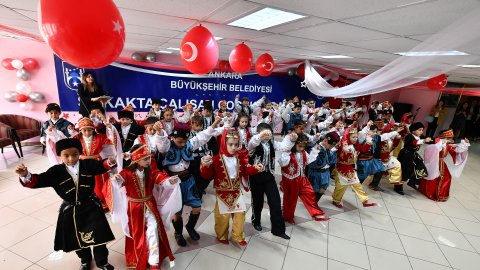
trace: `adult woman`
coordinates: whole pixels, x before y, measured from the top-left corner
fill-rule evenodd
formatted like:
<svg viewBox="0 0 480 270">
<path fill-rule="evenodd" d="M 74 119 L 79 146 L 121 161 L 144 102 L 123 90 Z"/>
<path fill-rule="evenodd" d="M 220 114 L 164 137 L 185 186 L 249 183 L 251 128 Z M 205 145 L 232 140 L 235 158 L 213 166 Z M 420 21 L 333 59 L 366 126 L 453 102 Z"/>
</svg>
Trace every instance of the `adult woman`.
<svg viewBox="0 0 480 270">
<path fill-rule="evenodd" d="M 426 132 L 426 136 L 429 137 L 433 137 L 438 126 L 442 124 L 445 113 L 445 109 L 444 102 L 443 100 L 438 100 L 435 106 L 433 106 L 430 112 L 429 116 L 433 117 L 433 121 L 428 124 L 428 127 Z"/>
<path fill-rule="evenodd" d="M 95 83 L 93 76 L 91 73 L 86 72 L 82 74 L 82 83 L 78 87 L 77 93 L 80 98 L 79 113 L 84 117 L 89 117 L 92 106 L 97 105 L 97 106 L 102 104 L 98 101 L 98 97 L 103 96 L 104 92 L 100 86 Z"/>
<path fill-rule="evenodd" d="M 460 138 L 464 138 L 465 136 L 467 118 L 467 114 L 469 106 L 469 102 L 464 102 L 461 107 L 458 108 L 456 112 L 453 120 L 450 126 L 451 130 L 452 128 L 454 132 L 454 137 L 455 139 Z"/>
</svg>

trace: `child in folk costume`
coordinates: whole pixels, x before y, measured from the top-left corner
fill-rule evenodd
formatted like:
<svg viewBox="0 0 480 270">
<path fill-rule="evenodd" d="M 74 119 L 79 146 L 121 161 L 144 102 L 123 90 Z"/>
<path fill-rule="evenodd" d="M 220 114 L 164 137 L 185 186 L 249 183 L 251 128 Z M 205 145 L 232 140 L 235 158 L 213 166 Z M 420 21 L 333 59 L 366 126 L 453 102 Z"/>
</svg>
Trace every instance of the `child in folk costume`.
<svg viewBox="0 0 480 270">
<path fill-rule="evenodd" d="M 457 144 L 453 144 L 454 133 L 452 129 L 440 132 L 439 138 L 436 139 L 434 145 L 430 145 L 425 148 L 424 155 L 425 165 L 428 172 L 428 176 L 420 180 L 419 191 L 432 200 L 437 201 L 448 201 L 451 182 L 452 177 L 458 178 L 463 170 L 467 160 L 468 154 L 469 141 L 466 139 Z M 447 158 L 451 156 L 451 161 Z"/>
<path fill-rule="evenodd" d="M 390 122 L 389 124 L 384 127 L 382 131 L 382 135 L 389 135 L 381 141 L 380 154 L 380 159 L 386 167 L 388 174 L 388 179 L 390 184 L 394 185 L 394 191 L 400 195 L 404 195 L 403 188 L 402 173 L 401 164 L 396 157 L 392 155 L 392 151 L 396 148 L 400 141 L 401 137 L 398 132 L 402 132 L 405 127 L 400 125 L 398 128 L 394 122 Z"/>
<path fill-rule="evenodd" d="M 196 136 L 189 138 L 189 130 L 179 126 L 176 127 L 172 134 L 170 139 L 164 131 L 158 149 L 164 156 L 163 165 L 169 175 L 177 175 L 181 180 L 180 186 L 182 197 L 182 205 L 187 205 L 193 208 L 186 226 L 187 232 L 192 240 L 196 241 L 200 239 L 200 235 L 194 229 L 200 215 L 201 207 L 201 200 L 197 194 L 195 186 L 195 179 L 189 168 L 190 164 L 194 159 L 193 152 L 206 144 L 215 133 L 215 129 L 220 121 L 218 117 L 215 122 L 207 129 L 196 134 Z M 179 246 L 186 246 L 187 242 L 183 236 L 183 227 L 182 210 L 174 215 L 172 222 L 175 230 L 175 238 Z"/>
<path fill-rule="evenodd" d="M 146 145 L 150 150 L 155 160 L 153 160 L 156 164 L 157 168 L 161 168 L 162 157 L 158 150 L 158 146 L 160 142 L 160 137 L 158 137 L 164 133 L 159 133 L 161 130 L 161 121 L 156 117 L 153 116 L 146 118 L 144 126 L 145 128 L 145 133 L 137 137 L 134 142 L 134 145 L 141 144 Z"/>
<path fill-rule="evenodd" d="M 143 126 L 138 125 L 134 119 L 133 107 L 127 106 L 122 110 L 117 112 L 119 123 L 115 123 L 115 119 L 111 116 L 110 121 L 114 126 L 119 133 L 122 147 L 122 152 L 126 152 L 130 151 L 131 147 L 132 147 L 135 140 L 138 136 L 144 134 L 145 130 Z M 128 162 L 124 161 L 124 165 L 128 165 Z"/>
<path fill-rule="evenodd" d="M 247 160 L 248 158 L 248 143 L 255 132 L 255 130 L 250 127 L 250 119 L 248 115 L 242 112 L 240 113 L 239 113 L 233 125 L 233 128 L 236 129 L 239 135 L 239 148 L 237 149 L 237 153 L 239 157 L 244 159 Z"/>
<path fill-rule="evenodd" d="M 77 124 L 80 132 L 72 137 L 78 139 L 82 144 L 82 148 L 83 150 L 80 156 L 81 160 L 87 159 L 102 160 L 104 157 L 116 155 L 117 151 L 111 140 L 108 138 L 106 134 L 98 134 L 94 132 L 94 123 L 90 118 L 82 117 Z M 100 175 L 95 176 L 95 193 L 100 200 L 105 211 L 108 211 L 103 191 L 104 183 L 108 181 L 109 177 L 108 172 Z M 112 127 L 110 124 L 107 131 L 108 133 L 112 139 Z M 117 150 L 121 152 L 121 149 Z"/>
<path fill-rule="evenodd" d="M 147 114 L 145 118 L 146 119 L 150 117 L 155 117 L 160 120 L 163 116 L 163 113 L 161 109 L 162 101 L 161 99 L 155 98 L 157 99 L 152 99 L 152 107 Z"/>
<path fill-rule="evenodd" d="M 428 173 L 423 160 L 418 153 L 418 151 L 423 144 L 431 142 L 431 138 L 422 139 L 421 136 L 423 134 L 424 126 L 421 122 L 417 122 L 410 125 L 408 135 L 406 135 L 404 145 L 398 156 L 398 160 L 402 165 L 402 174 L 403 182 L 408 182 L 407 184 L 412 188 L 416 189 L 420 182 L 420 179 L 426 177 Z"/>
<path fill-rule="evenodd" d="M 408 113 L 404 113 L 401 119 L 400 124 L 402 126 L 404 126 L 404 129 L 400 132 L 399 133 L 401 137 L 400 141 L 397 147 L 393 150 L 392 155 L 398 158 L 398 156 L 401 150 L 404 146 L 405 137 L 410 133 L 409 128 L 412 123 L 415 116 L 410 112 L 406 112 Z"/>
<path fill-rule="evenodd" d="M 275 167 L 275 151 L 284 151 L 292 148 L 297 136 L 295 133 L 290 133 L 290 139 L 287 145 L 278 142 L 273 139 L 273 131 L 270 125 L 261 122 L 257 127 L 257 134 L 252 137 L 248 144 L 249 156 L 249 165 L 264 164 L 264 170 L 257 174 L 251 176 L 249 181 L 251 193 L 252 205 L 252 215 L 251 219 L 254 227 L 257 231 L 262 231 L 261 220 L 261 213 L 263 209 L 265 194 L 269 206 L 271 225 L 272 223 L 271 233 L 276 236 L 286 239 L 291 239 L 285 233 L 285 225 L 281 209 L 281 201 L 280 196 L 274 175 Z"/>
<path fill-rule="evenodd" d="M 49 118 L 50 119 L 43 123 L 40 130 L 41 134 L 40 142 L 44 145 L 46 145 L 47 139 L 47 131 L 51 131 L 52 129 L 56 129 L 64 134 L 65 138 L 71 137 L 71 132 L 73 129 L 73 124 L 64 118 L 60 118 L 61 109 L 59 105 L 55 103 L 49 103 L 46 108 L 45 111 Z"/>
<path fill-rule="evenodd" d="M 190 120 L 191 114 L 193 107 L 191 104 L 188 104 L 183 107 L 184 111 L 184 113 L 182 116 L 178 116 L 172 107 L 166 106 L 163 112 L 163 119 L 161 120 L 163 127 L 163 128 L 169 137 L 171 135 L 175 127 L 177 122 L 186 124 Z"/>
<path fill-rule="evenodd" d="M 206 144 L 201 146 L 193 152 L 194 160 L 190 164 L 189 170 L 190 170 L 196 181 L 196 190 L 198 197 L 202 198 L 205 191 L 209 184 L 212 179 L 202 179 L 200 171 L 201 160 L 204 156 L 211 155 L 215 155 L 219 153 L 218 145 L 216 137 L 222 134 L 224 129 L 223 127 L 216 129 L 212 137 Z M 197 133 L 198 133 L 204 130 L 204 126 L 205 120 L 200 116 L 196 115 L 191 118 L 191 124 L 190 137 L 195 137 Z M 214 123 L 213 119 L 210 123 Z"/>
<path fill-rule="evenodd" d="M 334 167 L 337 161 L 337 157 L 336 153 L 337 149 L 336 146 L 340 140 L 339 135 L 335 132 L 331 132 L 326 134 L 323 140 L 319 143 L 318 148 L 318 154 L 314 162 L 309 164 L 308 173 L 308 178 L 312 183 L 312 187 L 315 193 L 316 200 L 318 204 L 318 202 L 328 188 L 330 180 L 330 167 Z"/>
<path fill-rule="evenodd" d="M 163 171 L 158 170 L 155 165 L 155 162 L 151 160 L 152 153 L 149 146 L 142 144 L 135 144 L 131 150 L 131 164 L 114 177 L 111 181 L 117 181 L 111 185 L 117 184 L 125 188 L 125 195 L 123 196 L 118 192 L 114 192 L 114 201 L 119 203 L 114 204 L 114 208 L 112 218 L 116 215 L 122 220 L 128 220 L 128 225 L 123 224 L 125 236 L 125 254 L 127 267 L 139 270 L 147 269 L 147 262 L 150 269 L 159 269 L 164 258 L 168 257 L 172 263 L 174 259 L 167 237 L 158 205 L 158 200 L 163 200 L 163 198 L 155 197 L 154 190 L 156 186 L 160 186 L 166 189 L 174 189 L 179 180 L 177 176 L 170 177 Z"/>
<path fill-rule="evenodd" d="M 364 208 L 374 206 L 377 204 L 368 202 L 368 196 L 358 178 L 355 168 L 356 162 L 360 151 L 365 152 L 370 149 L 371 146 L 369 142 L 363 145 L 358 142 L 358 133 L 356 129 L 351 127 L 346 129 L 341 141 L 340 146 L 337 152 L 337 159 L 335 179 L 335 189 L 331 199 L 333 199 L 332 204 L 339 208 L 343 208 L 341 202 L 344 194 L 348 186 L 350 186 L 362 203 Z"/>
<path fill-rule="evenodd" d="M 240 95 L 236 95 L 235 100 L 235 108 L 238 114 L 242 112 L 247 115 L 251 120 L 251 115 L 256 115 L 260 110 L 260 108 L 266 98 L 265 96 L 264 96 L 255 102 L 251 105 L 249 103 L 249 99 L 246 97 L 242 98 L 240 103 L 239 99 Z"/>
<path fill-rule="evenodd" d="M 294 218 L 294 214 L 297 202 L 299 196 L 307 210 L 315 221 L 326 221 L 330 218 L 325 217 L 323 212 L 318 206 L 315 199 L 315 194 L 309 181 L 306 176 L 305 168 L 307 164 L 314 162 L 318 154 L 318 150 L 313 149 L 309 155 L 305 150 L 309 138 L 302 134 L 300 134 L 290 152 L 284 152 L 278 161 L 281 167 L 282 175 L 282 179 L 280 183 L 283 193 L 283 216 L 286 221 L 291 224 L 295 224 Z"/>
<path fill-rule="evenodd" d="M 243 229 L 245 221 L 245 215 L 246 207 L 242 195 L 240 182 L 243 175 L 253 175 L 263 170 L 263 165 L 259 164 L 251 166 L 242 158 L 237 155 L 236 151 L 239 146 L 239 138 L 238 133 L 234 130 L 225 130 L 221 138 L 220 153 L 212 158 L 211 156 L 207 156 L 202 159 L 201 174 L 204 179 L 214 178 L 214 187 L 216 191 L 216 203 L 214 211 L 215 217 L 215 230 L 219 241 L 224 244 L 228 244 L 229 228 L 229 220 L 233 219 L 232 230 L 232 239 L 241 246 L 246 246 L 245 235 Z"/>
<path fill-rule="evenodd" d="M 102 161 L 90 159 L 79 160 L 82 149 L 82 143 L 76 138 L 67 138 L 57 142 L 55 148 L 63 163 L 53 166 L 45 172 L 38 174 L 31 174 L 23 164 L 16 166 L 16 172 L 20 177 L 21 184 L 26 187 L 35 189 L 39 188 L 52 187 L 63 200 L 59 211 L 55 236 L 54 250 L 68 252 L 74 251 L 81 260 L 80 270 L 89 270 L 92 258 L 91 247 L 93 247 L 93 252 L 96 265 L 101 269 L 110 270 L 115 268 L 108 263 L 108 251 L 106 244 L 115 239 L 104 213 L 100 202 L 94 192 L 95 184 L 94 176 L 102 174 L 116 166 L 114 158 Z"/>
<path fill-rule="evenodd" d="M 282 113 L 282 117 L 285 122 L 287 125 L 286 127 L 288 131 L 294 130 L 293 129 L 296 121 L 299 122 L 296 120 L 302 120 L 306 121 L 308 116 L 301 114 L 302 104 L 299 102 L 294 102 L 285 107 L 284 111 Z"/>
</svg>

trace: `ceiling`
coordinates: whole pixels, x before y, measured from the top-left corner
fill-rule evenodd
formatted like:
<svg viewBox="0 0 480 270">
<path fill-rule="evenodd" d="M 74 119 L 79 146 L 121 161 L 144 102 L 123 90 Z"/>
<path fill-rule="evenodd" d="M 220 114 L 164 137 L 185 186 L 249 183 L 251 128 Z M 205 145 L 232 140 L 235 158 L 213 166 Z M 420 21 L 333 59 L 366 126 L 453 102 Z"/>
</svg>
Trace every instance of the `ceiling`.
<svg viewBox="0 0 480 270">
<path fill-rule="evenodd" d="M 480 7 L 480 0 L 335 0 L 158 0 L 115 0 L 125 22 L 127 36 L 124 50 L 157 52 L 170 47 L 179 47 L 182 38 L 189 29 L 201 23 L 211 31 L 213 35 L 224 38 L 218 41 L 221 59 L 227 59 L 232 48 L 240 42 L 244 42 L 251 47 L 255 57 L 268 51 L 275 59 L 277 63 L 308 59 L 344 69 L 359 69 L 358 73 L 371 73 L 398 57 L 395 52 L 408 51 L 433 34 L 437 32 L 475 8 Z M 0 24 L 36 35 L 40 35 L 37 25 L 37 0 L 0 0 Z M 299 20 L 259 31 L 230 26 L 226 24 L 265 7 L 271 7 L 307 16 Z M 454 82 L 480 85 L 480 68 L 459 68 L 448 73 L 450 82 Z M 342 59 L 323 59 L 318 56 L 336 54 L 348 55 L 354 58 Z M 479 47 L 461 49 L 476 58 L 480 55 Z M 157 59 L 163 59 L 161 54 Z"/>
</svg>

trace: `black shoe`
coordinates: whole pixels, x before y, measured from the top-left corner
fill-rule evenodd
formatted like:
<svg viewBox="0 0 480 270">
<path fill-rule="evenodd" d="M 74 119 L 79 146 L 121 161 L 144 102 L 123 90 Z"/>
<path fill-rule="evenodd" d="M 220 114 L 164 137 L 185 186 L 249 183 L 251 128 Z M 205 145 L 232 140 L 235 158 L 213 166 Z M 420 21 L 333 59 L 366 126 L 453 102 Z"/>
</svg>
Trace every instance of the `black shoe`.
<svg viewBox="0 0 480 270">
<path fill-rule="evenodd" d="M 291 238 L 289 236 L 284 233 L 282 234 L 277 234 L 279 235 L 275 234 L 272 234 L 275 236 L 285 239 L 285 240 L 289 240 Z"/>
<path fill-rule="evenodd" d="M 253 224 L 253 228 L 254 226 L 255 230 L 260 231 L 264 230 L 263 229 L 261 225 L 259 224 Z"/>
<path fill-rule="evenodd" d="M 403 185 L 395 185 L 394 187 L 394 191 L 399 194 L 401 195 L 405 195 L 405 194 L 403 190 Z"/>
<path fill-rule="evenodd" d="M 81 265 L 79 269 L 80 270 L 90 270 L 90 266 L 91 264 L 90 262 L 88 263 L 81 263 Z"/>
<path fill-rule="evenodd" d="M 192 240 L 197 241 L 200 239 L 200 235 L 196 232 L 195 227 L 196 224 L 199 218 L 200 214 L 201 213 L 197 214 L 190 213 L 189 219 L 185 227 L 189 235 Z"/>
<path fill-rule="evenodd" d="M 112 270 L 115 268 L 110 264 L 108 263 L 105 265 L 97 268 L 104 270 Z"/>
<path fill-rule="evenodd" d="M 175 234 L 175 239 L 177 243 L 178 246 L 185 247 L 187 245 L 187 241 L 185 239 L 182 234 Z"/>
<path fill-rule="evenodd" d="M 410 180 L 407 184 L 407 185 L 416 190 L 418 190 L 418 187 L 411 181 Z"/>
</svg>

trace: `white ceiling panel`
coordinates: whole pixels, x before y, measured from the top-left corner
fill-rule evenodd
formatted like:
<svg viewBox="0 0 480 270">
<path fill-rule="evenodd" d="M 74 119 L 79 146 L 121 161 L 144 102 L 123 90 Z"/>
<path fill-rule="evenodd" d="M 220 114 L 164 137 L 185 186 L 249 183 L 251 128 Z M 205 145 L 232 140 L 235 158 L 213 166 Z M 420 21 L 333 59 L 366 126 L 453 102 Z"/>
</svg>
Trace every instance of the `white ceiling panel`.
<svg viewBox="0 0 480 270">
<path fill-rule="evenodd" d="M 397 38 L 383 39 L 372 40 L 364 41 L 358 41 L 350 43 L 351 45 L 362 48 L 381 51 L 394 53 L 399 52 L 403 52 L 408 51 L 418 45 L 420 42 L 405 38 L 395 37 Z"/>
<path fill-rule="evenodd" d="M 120 8 L 121 15 L 126 23 L 140 26 L 153 27 L 158 27 L 164 29 L 174 30 L 179 31 L 183 31 L 188 28 L 192 25 L 196 23 L 196 21 L 191 19 L 186 19 L 157 14 L 153 13 Z"/>
<path fill-rule="evenodd" d="M 240 17 L 244 16 L 253 12 L 263 7 L 262 6 L 251 2 L 243 1 L 237 0 L 239 1 L 231 1 L 230 5 L 225 5 L 219 9 L 215 11 L 213 15 L 209 16 L 206 21 L 217 23 L 224 23 L 226 24 Z"/>
<path fill-rule="evenodd" d="M 0 18 L 4 19 L 8 19 L 25 20 L 29 20 L 31 19 L 11 9 L 1 6 L 0 7 Z"/>
<path fill-rule="evenodd" d="M 475 0 L 441 0 L 433 2 L 429 2 L 422 4 L 410 6 L 376 14 L 351 19 L 344 21 L 352 24 L 362 26 L 368 28 L 403 36 L 430 34 L 435 33 L 452 23 L 474 9 L 480 7 L 480 2 Z"/>
<path fill-rule="evenodd" d="M 264 36 L 269 35 L 269 33 L 264 32 L 231 26 L 219 24 L 210 23 L 206 22 L 201 24 L 208 28 L 211 33 L 215 36 L 237 40 L 252 40 L 252 39 Z"/>
<path fill-rule="evenodd" d="M 123 8 L 161 14 L 170 16 L 200 20 L 207 17 L 217 9 L 229 1 L 227 0 L 185 0 L 187 1 L 169 0 L 114 0 L 118 7 Z"/>
<path fill-rule="evenodd" d="M 293 31 L 287 32 L 287 35 L 301 37 L 323 41 L 343 43 L 344 42 L 350 42 L 366 40 L 379 39 L 389 38 L 394 36 L 379 32 L 358 27 L 342 23 L 329 23 L 325 24 L 320 25 Z"/>
<path fill-rule="evenodd" d="M 320 42 L 316 40 L 307 39 L 303 38 L 288 36 L 277 34 L 273 34 L 275 35 L 270 35 L 258 38 L 253 39 L 253 41 L 258 42 L 271 44 L 280 45 L 288 47 L 296 47 L 301 46 L 316 45 L 320 45 L 325 43 L 321 42 Z"/>
<path fill-rule="evenodd" d="M 155 52 L 155 50 L 156 46 L 154 45 L 143 44 L 133 43 L 125 43 L 124 48 L 125 50 L 140 51 L 151 52 Z"/>
<path fill-rule="evenodd" d="M 35 21 L 38 21 L 38 15 L 36 11 L 24 10 L 19 9 L 15 9 L 14 11 L 19 13 L 23 15 L 25 19 L 25 17 Z"/>
<path fill-rule="evenodd" d="M 381 11 L 394 8 L 403 5 L 419 1 L 411 0 L 338 0 L 334 1 L 328 0 L 305 0 L 301 1 L 287 0 L 251 0 L 254 2 L 277 8 L 318 17 L 327 18 L 336 20 L 344 18 L 348 18 Z"/>
<path fill-rule="evenodd" d="M 397 58 L 401 56 L 398 55 L 380 52 L 365 52 L 361 53 L 352 53 L 349 55 L 355 58 L 359 58 L 374 59 L 385 61 L 392 61 Z"/>
<path fill-rule="evenodd" d="M 339 44 L 331 43 L 326 43 L 322 44 L 313 46 L 301 46 L 302 50 L 303 49 L 322 52 L 327 52 L 331 54 L 341 54 L 350 55 L 351 53 L 366 52 L 371 51 L 366 49 L 353 47 L 351 46 L 347 46 Z"/>
<path fill-rule="evenodd" d="M 307 17 L 293 22 L 284 24 L 266 29 L 265 30 L 269 32 L 276 33 L 282 33 L 294 30 L 296 30 L 320 24 L 329 22 L 329 20 L 319 18 L 315 17 Z"/>
<path fill-rule="evenodd" d="M 36 28 L 38 27 L 36 22 L 32 20 L 16 19 L 6 19 L 2 17 L 0 17 L 0 24 L 1 24 L 14 28 L 20 28 L 18 27 L 27 28 Z"/>
<path fill-rule="evenodd" d="M 166 29 L 162 29 L 154 27 L 150 27 L 140 26 L 136 25 L 126 24 L 125 29 L 127 33 L 127 35 L 134 34 L 140 34 L 157 36 L 166 37 L 174 37 L 182 33 L 181 31 L 178 31 Z"/>
<path fill-rule="evenodd" d="M 37 7 L 39 0 L 2 0 L 1 3 L 3 5 L 10 8 L 22 9 L 27 10 L 34 11 L 38 8 Z"/>
</svg>

